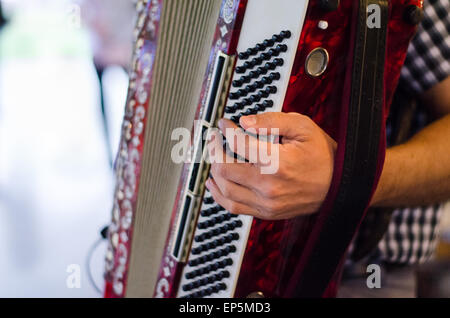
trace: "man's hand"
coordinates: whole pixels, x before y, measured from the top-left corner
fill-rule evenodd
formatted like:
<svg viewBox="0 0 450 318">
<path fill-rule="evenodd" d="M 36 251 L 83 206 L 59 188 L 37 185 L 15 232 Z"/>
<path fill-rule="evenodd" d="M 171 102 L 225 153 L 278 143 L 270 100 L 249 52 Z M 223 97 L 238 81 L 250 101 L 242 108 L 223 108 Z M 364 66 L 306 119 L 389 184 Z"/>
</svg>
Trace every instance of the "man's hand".
<svg viewBox="0 0 450 318">
<path fill-rule="evenodd" d="M 240 147 L 234 142 L 230 143 L 231 150 L 240 156 L 249 160 L 250 152 L 265 148 L 269 154 L 279 153 L 278 170 L 273 174 L 262 174 L 261 169 L 264 164 L 259 156 L 256 161 L 245 163 L 212 163 L 211 172 L 213 179 L 209 179 L 206 184 L 217 203 L 232 213 L 251 215 L 261 219 L 270 220 L 287 219 L 316 212 L 324 201 L 330 186 L 334 167 L 334 158 L 337 146 L 335 141 L 330 137 L 308 117 L 295 113 L 266 113 L 258 115 L 241 117 L 240 124 L 245 130 L 254 129 L 260 134 L 264 134 L 274 128 L 278 128 L 282 140 L 281 144 L 274 144 L 254 138 L 245 134 L 245 147 Z M 222 157 L 224 162 L 231 159 L 228 154 L 224 153 L 221 142 L 217 138 L 209 144 L 210 155 Z M 237 134 L 244 134 L 235 124 L 228 120 L 221 120 L 219 126 L 222 132 L 226 136 L 226 129 L 238 129 Z"/>
</svg>

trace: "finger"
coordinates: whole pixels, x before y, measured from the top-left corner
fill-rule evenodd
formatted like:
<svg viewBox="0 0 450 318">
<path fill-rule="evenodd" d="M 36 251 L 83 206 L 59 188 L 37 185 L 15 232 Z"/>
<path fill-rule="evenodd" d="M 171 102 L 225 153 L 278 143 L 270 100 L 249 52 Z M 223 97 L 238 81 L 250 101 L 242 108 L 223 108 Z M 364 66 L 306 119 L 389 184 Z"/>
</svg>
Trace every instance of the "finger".
<svg viewBox="0 0 450 318">
<path fill-rule="evenodd" d="M 225 136 L 229 145 L 231 151 L 243 158 L 254 164 L 261 164 L 261 157 L 260 159 L 261 149 L 265 150 L 264 151 L 264 155 L 270 156 L 272 149 L 275 145 L 271 143 L 264 140 L 261 140 L 255 137 L 257 133 L 256 129 L 251 128 L 245 131 L 237 127 L 231 120 L 224 119 L 219 122 L 219 126 L 222 132 Z"/>
<path fill-rule="evenodd" d="M 238 162 L 232 157 L 225 153 L 220 138 L 214 138 L 208 145 L 209 154 L 211 162 L 211 171 L 216 178 L 220 177 L 248 188 L 252 188 L 252 186 L 255 182 L 255 178 L 259 172 L 256 166 L 249 163 L 242 162 Z"/>
<path fill-rule="evenodd" d="M 217 164 L 212 167 L 211 172 L 213 179 L 215 183 L 219 188 L 222 195 L 230 200 L 250 206 L 257 206 L 260 201 L 254 191 L 246 187 L 236 183 L 228 180 L 221 175 L 223 174 L 219 171 L 220 167 L 220 164 Z"/>
<path fill-rule="evenodd" d="M 216 183 L 211 179 L 207 179 L 206 186 L 210 192 L 216 202 L 217 203 L 228 211 L 233 214 L 242 214 L 256 216 L 259 214 L 257 210 L 246 205 L 241 203 L 238 203 L 227 198 L 222 194 Z"/>
<path fill-rule="evenodd" d="M 296 113 L 269 112 L 261 114 L 241 117 L 240 122 L 241 126 L 246 130 L 251 128 L 255 129 L 261 135 L 279 135 L 291 139 L 300 139 L 306 137 L 310 131 L 313 123 L 309 117 Z"/>
</svg>

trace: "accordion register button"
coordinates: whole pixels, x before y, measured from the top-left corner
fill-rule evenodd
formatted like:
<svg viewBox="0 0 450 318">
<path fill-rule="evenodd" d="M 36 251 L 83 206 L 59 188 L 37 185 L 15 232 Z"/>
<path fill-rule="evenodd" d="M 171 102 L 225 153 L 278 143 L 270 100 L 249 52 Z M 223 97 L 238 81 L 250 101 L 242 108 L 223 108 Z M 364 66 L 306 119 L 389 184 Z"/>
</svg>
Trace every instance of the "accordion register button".
<svg viewBox="0 0 450 318">
<path fill-rule="evenodd" d="M 277 87 L 275 86 L 270 86 L 266 88 L 266 92 L 270 94 L 276 94 L 277 92 Z"/>
<path fill-rule="evenodd" d="M 237 72 L 235 73 L 242 74 L 240 73 L 245 73 L 246 69 L 245 67 L 239 66 L 237 67 L 236 67 L 235 71 Z"/>
<path fill-rule="evenodd" d="M 234 80 L 232 83 L 233 87 L 237 88 L 242 86 L 243 84 L 244 83 L 240 80 Z"/>
<path fill-rule="evenodd" d="M 260 57 L 264 60 L 267 61 L 271 59 L 272 58 L 272 54 L 269 52 L 271 51 L 263 53 L 262 53 Z"/>
<path fill-rule="evenodd" d="M 271 72 L 269 76 L 272 80 L 279 80 L 281 76 L 279 72 Z"/>
<path fill-rule="evenodd" d="M 252 102 L 252 104 L 255 103 L 259 102 L 261 99 L 262 98 L 258 95 L 253 95 L 249 98 Z"/>
<path fill-rule="evenodd" d="M 243 114 L 244 116 L 248 116 L 252 114 L 250 109 L 246 110 Z"/>
<path fill-rule="evenodd" d="M 246 52 L 242 52 L 238 54 L 239 59 L 244 60 L 248 59 L 249 58 L 249 54 Z"/>
<path fill-rule="evenodd" d="M 261 104 L 266 108 L 273 107 L 274 103 L 273 100 L 266 100 Z"/>
<path fill-rule="evenodd" d="M 275 34 L 272 36 L 272 40 L 275 42 L 279 42 L 283 41 L 284 38 L 279 34 Z"/>
<path fill-rule="evenodd" d="M 246 98 L 242 100 L 242 103 L 246 106 L 250 106 L 253 102 L 248 98 Z"/>
<path fill-rule="evenodd" d="M 269 94 L 266 90 L 261 90 L 263 91 L 259 91 L 258 94 L 261 98 L 266 98 L 270 95 Z"/>
<path fill-rule="evenodd" d="M 271 48 L 273 49 L 271 49 L 267 52 L 272 56 L 279 56 L 280 52 L 279 50 L 275 49 Z"/>
<path fill-rule="evenodd" d="M 250 56 L 253 55 L 254 55 L 259 51 L 255 48 L 250 48 L 246 51 Z"/>
<path fill-rule="evenodd" d="M 277 66 L 283 66 L 284 62 L 285 61 L 281 58 L 278 58 L 274 59 L 273 63 Z"/>
<path fill-rule="evenodd" d="M 263 88 L 264 87 L 264 83 L 262 81 L 258 81 L 253 84 L 258 88 Z"/>
<path fill-rule="evenodd" d="M 261 81 L 262 83 L 266 84 L 270 84 L 272 83 L 272 79 L 268 76 L 266 76 L 262 78 Z"/>
<path fill-rule="evenodd" d="M 267 40 L 264 40 L 263 44 L 267 47 L 265 48 L 269 47 L 272 47 L 275 43 L 273 39 L 266 39 Z"/>
<path fill-rule="evenodd" d="M 234 106 L 236 109 L 236 110 L 240 110 L 244 108 L 246 106 L 241 102 L 236 103 Z"/>
<path fill-rule="evenodd" d="M 251 81 L 251 77 L 247 76 L 243 76 L 239 79 L 244 83 L 249 83 Z"/>
<path fill-rule="evenodd" d="M 280 37 L 281 36 L 286 39 L 290 38 L 292 34 L 291 33 L 289 30 L 284 30 L 286 31 L 283 31 L 280 33 Z"/>
<path fill-rule="evenodd" d="M 254 109 L 258 112 L 261 112 L 265 110 L 265 107 L 261 104 L 257 104 Z"/>
<path fill-rule="evenodd" d="M 213 197 L 205 197 L 203 201 L 205 204 L 210 204 L 214 203 L 214 201 Z"/>
<path fill-rule="evenodd" d="M 287 45 L 283 44 L 279 44 L 281 45 L 277 45 L 276 50 L 277 51 L 280 53 L 282 52 L 286 52 L 288 48 Z"/>
<path fill-rule="evenodd" d="M 240 98 L 240 94 L 236 92 L 232 92 L 233 93 L 230 93 L 229 97 L 231 98 L 229 99 L 235 100 Z"/>
<path fill-rule="evenodd" d="M 254 65 L 257 66 L 261 65 L 263 61 L 264 60 L 260 57 L 257 57 L 253 59 Z"/>
<path fill-rule="evenodd" d="M 273 70 L 278 66 L 275 63 L 269 62 L 267 63 L 266 63 L 264 67 L 267 71 L 272 70 Z"/>
<path fill-rule="evenodd" d="M 249 71 L 249 76 L 254 79 L 259 77 L 260 75 L 261 74 L 257 71 L 251 71 L 250 73 Z"/>
<path fill-rule="evenodd" d="M 225 107 L 225 113 L 234 113 L 237 109 L 233 106 L 229 106 Z"/>
<path fill-rule="evenodd" d="M 231 119 L 234 123 L 238 123 L 240 119 L 240 116 L 232 116 Z"/>
<path fill-rule="evenodd" d="M 264 67 L 258 67 L 257 70 L 260 75 L 264 75 L 267 74 L 268 70 Z"/>
<path fill-rule="evenodd" d="M 252 83 L 254 84 L 249 85 L 249 89 L 251 90 L 251 92 L 257 91 L 255 90 L 258 89 L 258 85 L 257 87 L 256 83 Z"/>
<path fill-rule="evenodd" d="M 185 274 L 186 279 L 192 279 L 194 276 L 193 272 L 188 272 L 190 273 L 186 273 L 186 276 Z"/>
<path fill-rule="evenodd" d="M 255 65 L 254 60 L 250 60 L 252 61 L 246 61 L 243 65 L 243 67 L 247 68 L 245 69 L 250 69 L 254 67 Z"/>
<path fill-rule="evenodd" d="M 263 43 L 259 43 L 254 47 L 259 51 L 264 51 L 266 49 L 266 45 Z"/>
<path fill-rule="evenodd" d="M 240 89 L 236 92 L 242 97 L 243 96 L 245 96 L 249 93 L 244 89 Z"/>
<path fill-rule="evenodd" d="M 238 221 L 234 221 L 233 224 L 235 227 L 236 228 L 237 227 L 241 227 L 243 224 L 241 220 L 236 220 Z"/>
</svg>

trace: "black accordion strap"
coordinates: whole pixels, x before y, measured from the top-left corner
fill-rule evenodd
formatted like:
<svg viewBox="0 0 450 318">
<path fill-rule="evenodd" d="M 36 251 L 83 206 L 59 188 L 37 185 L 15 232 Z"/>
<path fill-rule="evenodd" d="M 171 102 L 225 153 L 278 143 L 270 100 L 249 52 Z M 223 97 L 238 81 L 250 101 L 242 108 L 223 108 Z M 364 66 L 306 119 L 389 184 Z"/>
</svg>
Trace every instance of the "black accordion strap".
<svg viewBox="0 0 450 318">
<path fill-rule="evenodd" d="M 321 231 L 308 259 L 303 268 L 295 291 L 296 297 L 322 297 L 338 267 L 364 215 L 373 191 L 379 160 L 380 141 L 383 135 L 384 93 L 384 75 L 388 18 L 389 5 L 387 0 L 359 0 L 358 18 L 355 43 L 350 103 L 348 111 L 348 120 L 342 178 L 338 190 L 336 199 L 332 204 L 332 209 L 322 227 Z M 381 27 L 370 28 L 367 24 L 367 7 L 373 4 L 378 6 L 381 10 Z"/>
</svg>

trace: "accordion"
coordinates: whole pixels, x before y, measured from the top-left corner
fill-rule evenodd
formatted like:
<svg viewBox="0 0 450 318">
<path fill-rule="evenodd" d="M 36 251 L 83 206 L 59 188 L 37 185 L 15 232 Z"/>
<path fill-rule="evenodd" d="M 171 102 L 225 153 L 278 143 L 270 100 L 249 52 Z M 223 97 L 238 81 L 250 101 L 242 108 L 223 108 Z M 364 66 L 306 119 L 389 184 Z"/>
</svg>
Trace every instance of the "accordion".
<svg viewBox="0 0 450 318">
<path fill-rule="evenodd" d="M 115 166 L 117 179 L 106 260 L 106 297 L 333 297 L 336 292 L 346 251 L 364 216 L 381 174 L 385 151 L 385 121 L 409 43 L 420 20 L 422 1 L 416 0 L 140 0 L 137 5 L 138 17 L 135 33 L 135 48 L 120 145 Z M 217 125 L 222 116 L 238 123 L 240 117 L 264 112 L 297 112 L 308 116 L 338 143 L 331 186 L 321 209 L 313 215 L 278 221 L 266 221 L 243 215 L 233 215 L 217 204 L 205 186 L 210 166 L 207 162 L 173 162 L 174 130 L 181 127 L 194 132 L 188 153 L 201 157 L 205 150 L 201 135 Z"/>
</svg>

